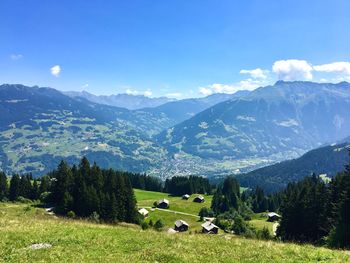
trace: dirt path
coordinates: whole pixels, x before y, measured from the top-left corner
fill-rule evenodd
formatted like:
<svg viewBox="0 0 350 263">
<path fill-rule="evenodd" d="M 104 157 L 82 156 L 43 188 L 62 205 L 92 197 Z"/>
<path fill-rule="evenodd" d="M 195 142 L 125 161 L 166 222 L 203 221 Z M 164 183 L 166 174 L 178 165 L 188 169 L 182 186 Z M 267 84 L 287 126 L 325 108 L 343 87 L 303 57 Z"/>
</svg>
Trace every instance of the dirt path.
<svg viewBox="0 0 350 263">
<path fill-rule="evenodd" d="M 273 224 L 273 235 L 276 236 L 277 227 L 279 226 L 279 223 L 277 222 Z"/>
<path fill-rule="evenodd" d="M 150 207 L 146 207 L 144 208 L 151 209 L 155 209 L 161 211 L 173 213 L 178 214 L 190 216 L 198 218 L 201 218 L 197 215 L 191 214 L 183 212 L 176 211 L 167 209 L 155 208 Z"/>
</svg>

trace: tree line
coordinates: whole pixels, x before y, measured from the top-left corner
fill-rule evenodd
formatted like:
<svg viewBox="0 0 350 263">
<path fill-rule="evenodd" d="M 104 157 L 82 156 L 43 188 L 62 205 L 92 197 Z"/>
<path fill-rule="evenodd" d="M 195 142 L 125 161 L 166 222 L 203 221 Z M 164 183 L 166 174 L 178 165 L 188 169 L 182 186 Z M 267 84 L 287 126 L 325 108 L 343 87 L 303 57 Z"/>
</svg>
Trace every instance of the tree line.
<svg viewBox="0 0 350 263">
<path fill-rule="evenodd" d="M 332 247 L 346 248 L 350 248 L 350 162 L 343 172 L 339 173 L 328 183 L 318 176 L 314 175 L 307 177 L 296 183 L 290 183 L 285 190 L 272 194 L 266 195 L 262 189 L 258 187 L 254 190 L 250 190 L 244 191 L 241 195 L 238 181 L 233 177 L 228 177 L 215 189 L 210 210 L 203 208 L 200 212 L 200 217 L 211 216 L 216 216 L 215 223 L 225 230 L 252 237 L 258 235 L 246 222 L 250 220 L 251 213 L 270 212 L 274 211 L 281 214 L 282 218 L 279 226 L 277 230 L 277 237 L 284 241 L 305 242 L 317 244 L 327 244 Z"/>
<path fill-rule="evenodd" d="M 283 240 L 302 242 L 308 242 L 320 244 L 326 243 L 333 247 L 350 248 L 350 166 L 347 164 L 346 171 L 337 174 L 328 184 L 315 175 L 308 177 L 297 183 L 289 184 L 287 188 L 283 192 L 283 199 L 280 210 L 282 217 L 279 227 L 276 234 Z"/>
<path fill-rule="evenodd" d="M 163 191 L 171 194 L 179 196 L 180 195 L 197 193 L 202 194 L 210 194 L 211 192 L 211 186 L 208 179 L 203 177 L 197 176 L 191 176 L 187 177 L 181 176 L 175 176 L 169 179 L 166 179 Z"/>
<path fill-rule="evenodd" d="M 24 199 L 36 200 L 39 199 L 47 205 L 54 206 L 56 213 L 63 215 L 86 217 L 90 217 L 107 222 L 124 221 L 122 222 L 138 223 L 139 217 L 136 208 L 136 199 L 134 195 L 133 188 L 129 178 L 131 174 L 110 169 L 101 169 L 96 163 L 90 164 L 87 158 L 83 157 L 78 165 L 69 166 L 65 161 L 61 161 L 57 168 L 39 179 L 33 179 L 31 174 L 22 175 L 14 174 L 9 181 L 5 173 L 0 172 L 0 201 L 8 200 L 13 201 Z M 137 175 L 132 174 L 134 181 L 136 181 Z M 145 176 L 139 176 L 144 181 Z"/>
</svg>

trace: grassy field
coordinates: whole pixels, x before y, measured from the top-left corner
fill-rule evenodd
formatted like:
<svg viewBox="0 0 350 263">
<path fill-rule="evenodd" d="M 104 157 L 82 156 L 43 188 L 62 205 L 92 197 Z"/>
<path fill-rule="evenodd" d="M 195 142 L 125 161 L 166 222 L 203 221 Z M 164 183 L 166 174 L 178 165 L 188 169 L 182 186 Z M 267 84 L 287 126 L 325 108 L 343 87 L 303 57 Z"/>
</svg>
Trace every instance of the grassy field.
<svg viewBox="0 0 350 263">
<path fill-rule="evenodd" d="M 190 200 L 183 200 L 182 197 L 172 196 L 166 193 L 147 191 L 136 189 L 134 189 L 135 195 L 137 200 L 137 204 L 139 208 L 146 207 L 149 212 L 149 216 L 146 220 L 148 223 L 151 219 L 154 222 L 158 220 L 158 219 L 162 219 L 165 224 L 166 228 L 170 228 L 174 226 L 175 221 L 180 219 L 186 221 L 190 227 L 189 231 L 197 231 L 201 230 L 201 225 L 203 222 L 199 221 L 198 213 L 202 207 L 210 207 L 212 196 L 210 195 L 204 195 L 205 199 L 205 203 L 197 203 L 193 202 L 193 198 L 197 196 L 196 194 L 191 195 Z M 169 209 L 160 210 L 156 209 L 153 211 L 148 208 L 152 207 L 154 202 L 164 198 L 168 199 L 170 203 Z M 180 214 L 185 213 L 187 214 Z"/>
<path fill-rule="evenodd" d="M 192 195 L 189 200 L 184 200 L 180 197 L 171 196 L 166 193 L 147 191 L 136 189 L 134 189 L 137 201 L 138 207 L 152 207 L 154 202 L 163 198 L 168 199 L 170 203 L 170 207 L 166 211 L 162 210 L 154 210 L 148 209 L 149 215 L 146 221 L 152 220 L 154 222 L 159 219 L 162 219 L 165 224 L 166 228 L 174 227 L 174 222 L 179 219 L 185 220 L 190 226 L 190 231 L 201 231 L 201 225 L 203 222 L 199 221 L 198 213 L 202 207 L 210 207 L 212 199 L 212 195 L 205 195 L 205 203 L 197 203 L 193 202 L 193 198 L 198 195 L 194 194 Z M 266 216 L 264 212 L 259 214 L 255 214 L 252 218 L 248 223 L 257 229 L 262 229 L 265 227 L 269 229 L 271 236 L 273 233 L 273 225 L 274 223 L 266 221 Z M 180 214 L 176 212 L 180 212 L 187 213 L 194 216 Z"/>
<path fill-rule="evenodd" d="M 350 262 L 350 252 L 333 250 L 305 245 L 300 245 L 267 241 L 251 240 L 224 234 L 213 236 L 201 234 L 185 235 L 171 235 L 166 233 L 149 230 L 143 231 L 137 226 L 123 224 L 115 226 L 96 224 L 80 220 L 70 220 L 46 215 L 43 209 L 31 207 L 23 204 L 0 203 L 0 262 L 12 262 L 16 263 L 25 262 L 258 262 Z M 46 249 L 32 250 L 27 247 L 35 243 L 49 243 L 53 247 Z"/>
</svg>

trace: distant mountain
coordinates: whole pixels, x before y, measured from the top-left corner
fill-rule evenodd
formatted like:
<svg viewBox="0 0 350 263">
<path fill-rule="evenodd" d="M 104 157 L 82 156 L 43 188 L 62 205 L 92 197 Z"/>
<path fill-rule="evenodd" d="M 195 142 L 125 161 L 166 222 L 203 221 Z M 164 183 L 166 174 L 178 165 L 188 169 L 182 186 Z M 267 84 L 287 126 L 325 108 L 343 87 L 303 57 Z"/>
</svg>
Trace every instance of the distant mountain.
<svg viewBox="0 0 350 263">
<path fill-rule="evenodd" d="M 143 95 L 118 94 L 116 95 L 101 95 L 97 96 L 86 91 L 79 92 L 75 91 L 70 91 L 68 92 L 63 92 L 64 94 L 73 98 L 81 97 L 95 103 L 125 108 L 131 110 L 139 109 L 143 108 L 152 107 L 156 107 L 168 102 L 175 100 L 170 98 L 165 97 L 153 98 L 147 97 Z"/>
<path fill-rule="evenodd" d="M 234 98 L 215 105 L 201 112 L 189 119 L 162 132 L 156 136 L 156 140 L 174 155 L 180 154 L 200 158 L 226 161 L 250 158 L 267 158 L 276 154 L 285 159 L 291 156 L 296 156 L 306 151 L 330 142 L 334 142 L 348 135 L 350 130 L 350 84 L 345 82 L 334 84 L 321 84 L 309 82 L 287 82 L 279 81 L 275 85 L 260 88 L 240 98 Z"/>
<path fill-rule="evenodd" d="M 253 188 L 259 186 L 270 192 L 276 191 L 286 187 L 287 184 L 291 182 L 296 182 L 307 176 L 311 175 L 313 173 L 318 175 L 325 174 L 329 177 L 333 177 L 337 173 L 344 170 L 345 165 L 349 163 L 350 159 L 349 153 L 350 147 L 350 137 L 349 137 L 343 141 L 348 141 L 346 142 L 335 145 L 327 146 L 312 150 L 303 155 L 299 158 L 282 162 L 255 170 L 248 173 L 239 175 L 237 176 L 242 186 Z"/>
<path fill-rule="evenodd" d="M 0 169 L 10 172 L 32 172 L 36 174 L 41 174 L 53 168 L 60 159 L 64 158 L 72 162 L 77 161 L 83 154 L 93 160 L 99 161 L 103 166 L 142 172 L 148 169 L 150 165 L 155 166 L 165 158 L 165 151 L 150 139 L 150 135 L 163 129 L 160 118 L 149 113 L 130 111 L 126 109 L 93 103 L 82 98 L 71 98 L 54 89 L 48 88 L 28 87 L 21 85 L 0 85 Z"/>
<path fill-rule="evenodd" d="M 168 126 L 172 126 L 188 119 L 194 116 L 198 113 L 214 105 L 219 103 L 230 99 L 243 97 L 250 93 L 247 91 L 240 91 L 233 94 L 229 94 L 221 93 L 213 94 L 206 97 L 201 98 L 197 98 L 185 99 L 166 103 L 160 106 L 152 108 L 145 108 L 141 110 L 144 111 L 159 115 L 169 120 L 169 124 L 172 123 Z"/>
</svg>

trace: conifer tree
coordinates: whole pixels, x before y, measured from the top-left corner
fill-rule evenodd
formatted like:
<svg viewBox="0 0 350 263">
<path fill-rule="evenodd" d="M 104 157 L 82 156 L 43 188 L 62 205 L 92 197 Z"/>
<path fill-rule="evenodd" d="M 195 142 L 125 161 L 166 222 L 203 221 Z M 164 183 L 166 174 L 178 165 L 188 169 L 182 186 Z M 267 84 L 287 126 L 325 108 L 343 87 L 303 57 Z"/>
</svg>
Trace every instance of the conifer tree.
<svg viewBox="0 0 350 263">
<path fill-rule="evenodd" d="M 20 178 L 18 174 L 14 174 L 11 178 L 10 183 L 9 196 L 9 200 L 14 201 L 19 197 L 20 189 Z"/>
<path fill-rule="evenodd" d="M 0 172 L 0 201 L 4 200 L 7 197 L 8 193 L 8 183 L 6 175 L 4 172 Z"/>
</svg>

